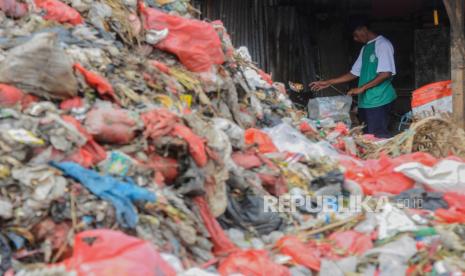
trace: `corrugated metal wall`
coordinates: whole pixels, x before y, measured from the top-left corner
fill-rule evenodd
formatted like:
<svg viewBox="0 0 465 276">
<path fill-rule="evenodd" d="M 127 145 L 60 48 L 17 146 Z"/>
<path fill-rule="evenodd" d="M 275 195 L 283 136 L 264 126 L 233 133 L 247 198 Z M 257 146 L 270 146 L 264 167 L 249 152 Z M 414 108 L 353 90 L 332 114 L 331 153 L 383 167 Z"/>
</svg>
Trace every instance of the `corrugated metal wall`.
<svg viewBox="0 0 465 276">
<path fill-rule="evenodd" d="M 284 82 L 291 81 L 306 83 L 314 79 L 313 52 L 310 37 L 312 25 L 309 21 L 311 8 L 308 1 L 276 0 L 195 0 L 195 4 L 202 12 L 202 18 L 221 19 L 229 32 L 235 46 L 247 46 L 252 56 L 253 60 L 257 62 L 259 66 L 268 72 L 272 73 L 275 80 Z"/>
</svg>

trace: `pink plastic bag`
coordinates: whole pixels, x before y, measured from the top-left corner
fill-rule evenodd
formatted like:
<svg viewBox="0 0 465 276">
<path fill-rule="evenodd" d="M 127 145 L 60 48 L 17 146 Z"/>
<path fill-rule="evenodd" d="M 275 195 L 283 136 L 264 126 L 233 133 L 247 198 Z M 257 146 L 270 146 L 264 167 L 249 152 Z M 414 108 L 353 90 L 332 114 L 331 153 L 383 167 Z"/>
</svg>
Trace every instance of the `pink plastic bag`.
<svg viewBox="0 0 465 276">
<path fill-rule="evenodd" d="M 28 10 L 28 7 L 26 3 L 19 2 L 15 0 L 0 0 L 0 10 L 4 12 L 7 16 L 15 18 L 19 18 L 22 17 L 27 14 Z"/>
<path fill-rule="evenodd" d="M 35 4 L 40 8 L 46 11 L 46 14 L 44 15 L 44 19 L 49 20 L 55 21 L 61 23 L 68 23 L 74 25 L 78 25 L 83 23 L 84 21 L 80 15 L 78 11 L 62 2 L 57 0 L 35 0 Z"/>
<path fill-rule="evenodd" d="M 176 272 L 169 264 L 164 261 L 160 255 L 149 242 L 133 237 L 127 235 L 121 232 L 104 229 L 81 232 L 75 236 L 74 248 L 72 257 L 64 261 L 63 263 L 68 271 L 76 271 L 78 275 L 82 276 L 89 275 L 109 276 L 118 275 L 156 275 L 175 276 Z"/>
<path fill-rule="evenodd" d="M 348 254 L 353 255 L 361 255 L 374 246 L 370 237 L 364 234 L 354 231 L 350 230 L 350 231 L 339 232 L 335 232 L 329 236 L 329 240 L 335 241 L 337 247 L 346 250 Z"/>
<path fill-rule="evenodd" d="M 133 117 L 129 111 L 122 109 L 110 107 L 99 107 L 91 110 L 87 115 L 85 125 L 89 133 L 92 134 L 96 141 L 104 143 L 115 144 L 126 144 L 132 141 L 136 135 L 137 125 L 136 118 Z"/>
<path fill-rule="evenodd" d="M 223 64 L 225 59 L 221 42 L 217 33 L 212 25 L 206 22 L 167 14 L 159 10 L 145 7 L 141 0 L 139 7 L 140 11 L 143 16 L 144 28 L 147 30 L 159 30 L 168 29 L 169 33 L 167 37 L 154 46 L 160 49 L 175 54 L 184 66 L 188 69 L 194 72 L 202 72 L 209 71 L 212 65 L 217 64 Z"/>
<path fill-rule="evenodd" d="M 228 256 L 220 265 L 218 271 L 221 275 L 226 276 L 237 273 L 239 273 L 243 275 L 252 276 L 273 275 L 274 276 L 287 276 L 291 275 L 287 267 L 274 263 L 269 257 L 267 251 L 263 250 L 245 250 L 235 252 Z"/>
</svg>

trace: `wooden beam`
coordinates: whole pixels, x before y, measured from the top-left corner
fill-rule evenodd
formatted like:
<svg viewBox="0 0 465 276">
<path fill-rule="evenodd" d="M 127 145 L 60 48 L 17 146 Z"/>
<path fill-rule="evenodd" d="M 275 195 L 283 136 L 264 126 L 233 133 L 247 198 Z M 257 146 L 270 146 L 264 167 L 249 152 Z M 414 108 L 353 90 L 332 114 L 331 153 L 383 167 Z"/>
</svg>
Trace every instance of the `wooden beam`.
<svg viewBox="0 0 465 276">
<path fill-rule="evenodd" d="M 451 72 L 453 96 L 453 117 L 456 124 L 465 129 L 465 101 L 464 97 L 465 79 L 465 46 L 464 23 L 464 18 L 465 0 L 443 0 L 444 5 L 448 14 L 451 28 Z"/>
</svg>

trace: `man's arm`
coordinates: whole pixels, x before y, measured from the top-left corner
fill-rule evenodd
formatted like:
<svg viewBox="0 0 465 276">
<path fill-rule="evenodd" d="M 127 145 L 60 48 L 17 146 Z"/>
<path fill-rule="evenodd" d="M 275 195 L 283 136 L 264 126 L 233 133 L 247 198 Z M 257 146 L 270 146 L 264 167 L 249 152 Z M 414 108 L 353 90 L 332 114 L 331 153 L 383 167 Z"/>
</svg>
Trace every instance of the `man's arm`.
<svg viewBox="0 0 465 276">
<path fill-rule="evenodd" d="M 345 83 L 355 80 L 357 78 L 359 78 L 351 73 L 347 73 L 343 75 L 336 78 L 314 82 L 313 82 L 308 86 L 310 87 L 312 91 L 319 91 L 328 87 L 332 85 L 338 84 Z"/>
<path fill-rule="evenodd" d="M 348 93 L 348 95 L 357 95 L 365 92 L 369 89 L 375 87 L 383 82 L 388 79 L 391 78 L 392 74 L 391 72 L 381 72 L 377 74 L 377 75 L 374 79 L 364 85 L 360 87 L 351 89 Z"/>
</svg>

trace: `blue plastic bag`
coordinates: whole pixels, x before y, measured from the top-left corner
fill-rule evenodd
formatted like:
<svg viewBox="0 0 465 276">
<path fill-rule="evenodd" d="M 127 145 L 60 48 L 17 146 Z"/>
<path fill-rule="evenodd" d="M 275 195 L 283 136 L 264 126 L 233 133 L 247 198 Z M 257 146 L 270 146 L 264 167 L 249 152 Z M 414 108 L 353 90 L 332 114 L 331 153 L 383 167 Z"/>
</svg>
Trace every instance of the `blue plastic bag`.
<svg viewBox="0 0 465 276">
<path fill-rule="evenodd" d="M 79 182 L 96 195 L 103 199 L 112 203 L 115 208 L 118 222 L 124 227 L 134 228 L 137 224 L 138 218 L 137 210 L 133 204 L 134 201 L 145 201 L 154 202 L 156 199 L 156 195 L 144 188 L 138 186 L 131 181 L 125 182 L 119 180 L 113 177 L 107 175 L 103 176 L 93 170 L 86 169 L 74 162 L 63 162 L 59 163 L 55 162 L 51 162 L 51 165 L 63 171 L 65 176 L 68 176 Z"/>
</svg>

